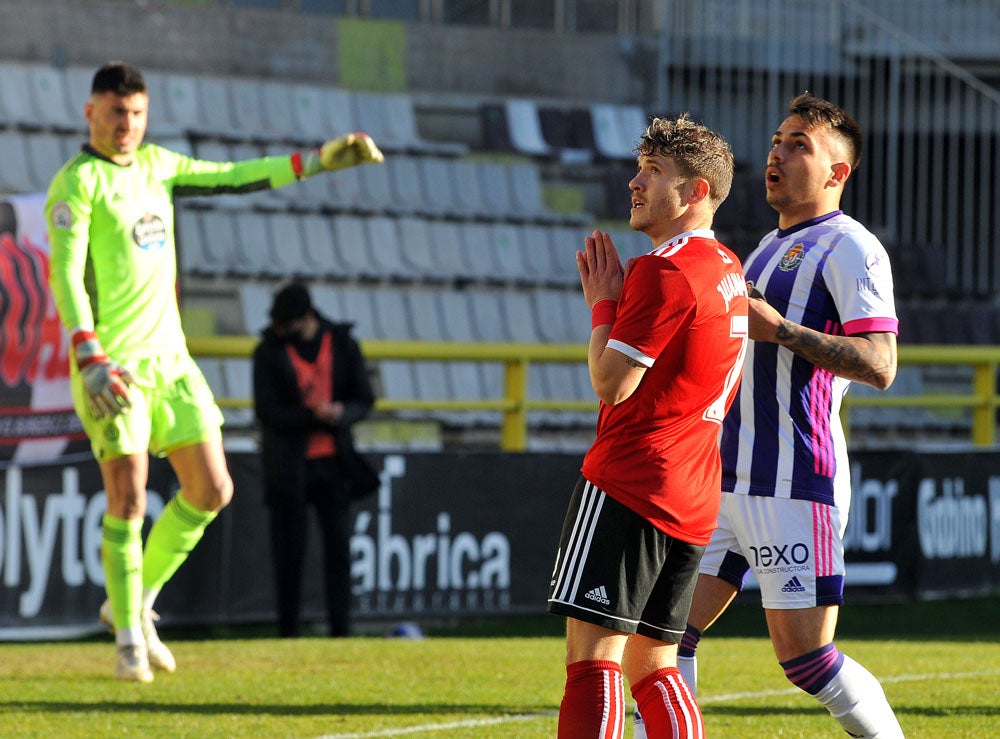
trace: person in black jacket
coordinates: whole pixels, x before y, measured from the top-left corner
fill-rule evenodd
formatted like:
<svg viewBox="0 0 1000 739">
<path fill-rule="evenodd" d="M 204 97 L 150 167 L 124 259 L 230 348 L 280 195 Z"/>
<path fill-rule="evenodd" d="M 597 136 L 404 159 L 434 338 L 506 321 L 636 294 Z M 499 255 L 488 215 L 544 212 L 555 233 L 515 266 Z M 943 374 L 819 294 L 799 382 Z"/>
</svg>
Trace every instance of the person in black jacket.
<svg viewBox="0 0 1000 739">
<path fill-rule="evenodd" d="M 325 591 L 330 637 L 341 637 L 349 634 L 351 501 L 377 489 L 378 475 L 354 449 L 350 427 L 369 413 L 375 401 L 359 345 L 350 335 L 350 324 L 332 323 L 315 310 L 307 287 L 294 282 L 277 291 L 270 312 L 271 320 L 253 354 L 254 404 L 261 431 L 261 456 L 266 504 L 270 510 L 271 532 L 275 570 L 279 634 L 283 637 L 298 637 L 307 523 L 307 507 L 310 503 L 316 511 L 323 542 Z"/>
</svg>

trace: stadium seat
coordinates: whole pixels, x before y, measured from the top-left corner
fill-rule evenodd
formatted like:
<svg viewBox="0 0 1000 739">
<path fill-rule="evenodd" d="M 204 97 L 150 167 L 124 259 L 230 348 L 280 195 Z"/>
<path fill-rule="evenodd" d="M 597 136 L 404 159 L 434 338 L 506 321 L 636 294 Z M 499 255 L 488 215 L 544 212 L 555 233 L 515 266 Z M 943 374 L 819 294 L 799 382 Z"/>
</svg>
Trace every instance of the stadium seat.
<svg viewBox="0 0 1000 739">
<path fill-rule="evenodd" d="M 242 214 L 237 211 L 217 210 L 198 212 L 202 226 L 203 240 L 203 248 L 211 273 L 218 275 L 229 275 L 238 274 L 239 270 L 237 254 L 236 237 L 234 218 Z"/>
<path fill-rule="evenodd" d="M 406 213 L 411 213 L 415 210 L 403 202 L 394 190 L 392 179 L 395 166 L 392 162 L 392 156 L 385 163 L 357 167 L 363 200 L 368 209 L 373 212 Z M 342 172 L 334 172 L 334 177 Z"/>
<path fill-rule="evenodd" d="M 398 212 L 417 213 L 429 213 L 433 211 L 425 197 L 425 191 L 421 178 L 421 171 L 417 157 L 404 154 L 389 157 L 383 165 L 379 165 L 372 169 L 383 169 L 388 176 L 392 190 L 394 207 Z"/>
<path fill-rule="evenodd" d="M 32 181 L 38 191 L 46 191 L 54 175 L 66 162 L 72 153 L 78 149 L 74 146 L 71 150 L 69 144 L 61 134 L 52 132 L 34 132 L 26 135 L 23 139 L 26 145 Z M 78 145 L 78 140 L 74 134 L 73 141 Z"/>
<path fill-rule="evenodd" d="M 585 239 L 592 231 L 588 228 L 564 225 L 554 225 L 549 227 L 548 234 L 550 253 L 555 273 L 560 276 L 557 281 L 564 285 L 579 288 L 580 280 L 575 258 L 576 252 L 584 249 Z"/>
<path fill-rule="evenodd" d="M 591 162 L 593 158 L 592 140 L 582 141 L 575 124 L 575 117 L 571 115 L 569 111 L 559 107 L 547 106 L 539 106 L 538 113 L 539 121 L 544 139 L 552 148 L 558 152 L 560 161 L 568 164 L 573 163 L 585 164 Z"/>
<path fill-rule="evenodd" d="M 636 105 L 620 105 L 618 109 L 622 125 L 623 134 L 626 142 L 631 142 L 633 148 L 640 139 L 649 125 L 651 119 L 642 108 Z M 634 152 L 630 150 L 629 158 L 635 157 Z"/>
<path fill-rule="evenodd" d="M 264 120 L 270 137 L 289 144 L 293 143 L 300 144 L 310 143 L 310 138 L 304 136 L 301 130 L 297 128 L 294 114 L 295 110 L 291 86 L 284 81 L 270 80 L 258 81 Z"/>
<path fill-rule="evenodd" d="M 549 226 L 531 223 L 524 225 L 522 232 L 524 261 L 527 269 L 537 283 L 542 284 L 560 284 L 568 281 L 566 274 L 561 270 L 557 269 L 553 246 L 550 236 L 551 231 Z M 574 273 L 571 278 L 578 280 L 578 276 Z"/>
<path fill-rule="evenodd" d="M 311 214 L 301 214 L 300 220 L 303 240 L 302 244 L 304 261 L 309 267 L 312 276 L 319 278 L 331 278 L 344 279 L 348 276 L 343 271 L 336 249 L 333 231 L 329 217 L 323 215 Z"/>
<path fill-rule="evenodd" d="M 511 146 L 516 152 L 530 156 L 541 157 L 549 157 L 553 155 L 553 150 L 546 141 L 542 131 L 537 104 L 534 100 L 519 98 L 507 98 L 504 102 L 504 109 Z"/>
<path fill-rule="evenodd" d="M 285 276 L 281 263 L 274 256 L 274 237 L 266 214 L 253 211 L 245 211 L 231 214 L 233 227 L 235 231 L 234 252 L 234 273 L 239 276 L 280 278 Z"/>
<path fill-rule="evenodd" d="M 438 297 L 439 290 L 436 286 L 420 285 L 402 285 L 395 288 L 404 299 L 406 313 L 412 318 L 413 338 L 420 341 L 442 342 L 447 340 L 441 309 L 440 301 Z"/>
<path fill-rule="evenodd" d="M 519 211 L 511 193 L 511 184 L 506 172 L 506 165 L 498 162 L 481 162 L 476 165 L 486 208 L 495 219 L 526 220 L 525 215 Z"/>
<path fill-rule="evenodd" d="M 444 333 L 447 341 L 465 343 L 479 340 L 472 322 L 471 314 L 470 293 L 463 289 L 451 289 L 446 287 L 441 289 L 438 295 L 440 302 Z"/>
<path fill-rule="evenodd" d="M 511 202 L 514 208 L 526 219 L 547 222 L 552 222 L 566 220 L 567 216 L 549 211 L 545 203 L 541 175 L 538 167 L 535 163 L 515 162 L 506 166 L 505 170 L 509 178 L 509 187 Z"/>
<path fill-rule="evenodd" d="M 170 119 L 168 74 L 154 70 L 143 70 L 143 75 L 149 99 L 147 115 L 147 138 L 153 140 L 180 140 L 185 135 L 186 127 Z M 96 70 L 89 67 L 70 67 L 65 70 L 71 108 L 75 107 L 82 117 L 84 102 L 88 99 L 93 76 Z"/>
<path fill-rule="evenodd" d="M 458 142 L 432 141 L 423 138 L 418 129 L 414 98 L 408 93 L 386 93 L 381 96 L 381 102 L 385 123 L 384 133 L 390 141 L 391 145 L 416 154 L 455 156 L 465 153 L 468 149 L 465 145 Z"/>
<path fill-rule="evenodd" d="M 503 306 L 500 288 L 484 288 L 473 291 L 469 296 L 471 308 L 473 326 L 477 341 L 494 342 L 508 342 L 515 341 L 514 332 L 510 329 L 503 311 Z"/>
<path fill-rule="evenodd" d="M 415 280 L 438 281 L 442 278 L 436 262 L 430 231 L 429 221 L 423 218 L 412 216 L 406 216 L 398 219 L 400 238 L 403 245 L 402 254 L 405 267 L 410 278 Z"/>
<path fill-rule="evenodd" d="M 36 191 L 40 189 L 32 170 L 32 166 L 28 159 L 27 146 L 25 140 L 30 134 L 15 130 L 1 130 L 0 135 L 0 155 L 3 163 L 0 167 L 0 188 L 5 192 L 19 193 Z"/>
<path fill-rule="evenodd" d="M 29 67 L 21 63 L 8 61 L 0 64 L 0 106 L 6 124 L 28 130 L 39 130 L 46 127 L 35 109 L 33 98 L 32 83 L 30 79 Z"/>
<path fill-rule="evenodd" d="M 408 281 L 412 279 L 403 253 L 408 246 L 401 236 L 397 219 L 386 216 L 372 216 L 363 219 L 366 235 L 365 247 L 369 258 L 376 268 L 380 279 Z"/>
<path fill-rule="evenodd" d="M 625 131 L 618 106 L 610 103 L 595 103 L 590 106 L 589 110 L 593 129 L 594 143 L 596 152 L 603 157 L 610 159 L 634 159 L 632 140 L 636 135 Z"/>
<path fill-rule="evenodd" d="M 325 110 L 326 105 L 324 88 L 318 85 L 299 83 L 288 85 L 290 100 L 290 115 L 294 129 L 303 141 L 316 145 L 330 137 L 344 131 L 332 129 Z"/>
<path fill-rule="evenodd" d="M 194 86 L 199 112 L 196 134 L 227 140 L 239 140 L 245 138 L 247 134 L 241 123 L 234 118 L 230 92 L 230 78 L 224 76 L 203 74 L 194 78 Z"/>
<path fill-rule="evenodd" d="M 251 336 L 256 336 L 270 324 L 269 312 L 273 299 L 274 289 L 263 283 L 252 281 L 242 281 L 239 285 L 239 303 L 242 316 L 242 324 L 245 334 Z M 316 300 L 315 291 L 312 297 Z"/>
<path fill-rule="evenodd" d="M 504 279 L 504 273 L 497 273 L 497 262 L 492 254 L 493 240 L 490 229 L 492 224 L 478 221 L 467 221 L 459 224 L 459 232 L 461 237 L 463 261 L 465 273 L 470 279 L 478 281 L 495 281 Z"/>
<path fill-rule="evenodd" d="M 205 126 L 201 111 L 195 76 L 172 72 L 166 74 L 163 83 L 163 89 L 164 97 L 162 110 L 166 120 L 171 124 L 180 128 L 189 133 L 202 131 Z"/>
<path fill-rule="evenodd" d="M 383 359 L 378 362 L 378 373 L 381 389 L 380 396 L 390 400 L 414 400 L 419 399 L 419 394 L 415 380 L 415 374 L 412 367 L 412 362 L 401 360 L 389 360 Z M 422 415 L 407 411 L 402 411 L 397 414 L 400 418 L 414 418 Z"/>
<path fill-rule="evenodd" d="M 503 291 L 500 295 L 501 303 L 512 340 L 519 343 L 542 343 L 542 337 L 538 330 L 533 304 L 530 297 L 531 288 L 526 289 L 511 289 Z"/>
<path fill-rule="evenodd" d="M 369 287 L 349 283 L 330 288 L 338 292 L 343 308 L 343 314 L 341 320 L 355 324 L 355 335 L 360 338 L 369 339 L 380 338 Z"/>
<path fill-rule="evenodd" d="M 281 137 L 273 131 L 269 121 L 269 111 L 265 111 L 262 95 L 262 82 L 258 79 L 230 77 L 225 80 L 227 97 L 225 101 L 230 107 L 231 117 L 235 126 L 235 133 L 245 140 L 265 142 Z"/>
<path fill-rule="evenodd" d="M 216 273 L 204 249 L 201 225 L 201 215 L 200 211 L 180 204 L 175 211 L 175 220 L 174 224 L 179 273 L 183 275 L 212 275 Z"/>
<path fill-rule="evenodd" d="M 372 285 L 369 289 L 372 301 L 377 334 L 377 338 L 395 340 L 413 340 L 417 338 L 417 333 L 409 311 L 404 292 L 393 285 Z"/>
<path fill-rule="evenodd" d="M 320 283 L 312 286 L 311 291 L 314 306 L 318 312 L 328 319 L 335 322 L 349 322 L 344 304 L 342 292 L 336 286 Z"/>
<path fill-rule="evenodd" d="M 427 223 L 429 241 L 435 269 L 438 277 L 442 280 L 459 280 L 468 279 L 463 253 L 464 249 L 460 225 L 454 221 L 440 220 L 432 220 Z"/>
<path fill-rule="evenodd" d="M 586 343 L 589 339 L 590 330 L 589 315 L 586 304 L 580 291 L 554 288 L 540 288 L 532 291 L 531 296 L 535 306 L 534 315 L 537 322 L 537 330 L 543 341 L 550 343 Z"/>
<path fill-rule="evenodd" d="M 483 148 L 494 151 L 515 152 L 504 106 L 500 103 L 491 103 L 480 105 L 479 111 Z"/>
<path fill-rule="evenodd" d="M 456 206 L 456 210 L 465 218 L 498 218 L 498 214 L 492 212 L 486 201 L 479 175 L 478 164 L 468 160 L 455 160 L 450 168 L 453 200 Z"/>
<path fill-rule="evenodd" d="M 84 116 L 83 105 L 70 107 L 70 98 L 64 71 L 48 65 L 31 64 L 21 68 L 27 70 L 28 84 L 33 101 L 33 105 L 43 125 L 56 131 L 79 133 L 88 130 Z"/>
<path fill-rule="evenodd" d="M 333 242 L 337 271 L 341 278 L 373 280 L 379 279 L 384 276 L 374 256 L 375 250 L 369 242 L 369 235 L 366 229 L 366 218 L 349 214 L 338 214 L 332 218 Z"/>
<path fill-rule="evenodd" d="M 421 156 L 414 159 L 418 171 L 419 185 L 423 193 L 424 205 L 428 213 L 433 214 L 447 215 L 454 218 L 466 218 L 471 216 L 462 212 L 452 190 L 452 178 L 451 169 L 455 164 L 454 160 L 442 157 L 430 156 Z"/>
<path fill-rule="evenodd" d="M 528 266 L 526 260 L 526 248 L 523 229 L 520 224 L 504 223 L 500 222 L 488 225 L 490 244 L 488 252 L 494 268 L 494 272 L 497 277 L 511 282 L 521 282 L 534 281 L 536 277 Z"/>
<path fill-rule="evenodd" d="M 395 140 L 388 125 L 381 93 L 365 91 L 352 91 L 351 102 L 353 106 L 353 118 L 357 123 L 358 129 L 367 132 L 385 153 L 405 151 L 405 145 Z"/>
</svg>

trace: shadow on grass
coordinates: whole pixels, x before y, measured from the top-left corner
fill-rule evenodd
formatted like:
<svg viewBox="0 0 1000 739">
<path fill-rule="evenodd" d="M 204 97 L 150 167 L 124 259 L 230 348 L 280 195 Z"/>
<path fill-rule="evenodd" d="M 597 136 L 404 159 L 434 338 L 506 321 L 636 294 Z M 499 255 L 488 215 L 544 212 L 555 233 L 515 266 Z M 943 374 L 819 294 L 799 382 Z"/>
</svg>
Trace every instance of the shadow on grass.
<svg viewBox="0 0 1000 739">
<path fill-rule="evenodd" d="M 725 706 L 714 705 L 702 707 L 703 716 L 731 717 L 782 716 L 806 716 L 818 714 L 823 710 L 819 705 L 798 707 L 748 706 Z M 1000 706 L 984 706 L 980 705 L 964 706 L 905 706 L 893 705 L 894 714 L 901 715 L 921 716 L 931 718 L 946 718 L 952 716 L 980 716 L 987 717 L 1000 716 Z"/>
<path fill-rule="evenodd" d="M 504 716 L 556 716 L 559 709 L 539 710 L 537 706 L 438 704 L 395 705 L 380 703 L 322 704 L 301 706 L 282 704 L 258 705 L 214 703 L 200 704 L 152 702 L 73 701 L 0 701 L 0 714 L 10 712 L 55 714 L 64 713 L 74 714 L 85 713 L 127 714 L 135 713 L 152 714 L 228 715 L 253 715 L 281 717 L 310 716 L 346 716 L 379 714 L 386 715 L 440 716 L 453 714 L 462 716 L 479 715 L 491 717 Z"/>
</svg>

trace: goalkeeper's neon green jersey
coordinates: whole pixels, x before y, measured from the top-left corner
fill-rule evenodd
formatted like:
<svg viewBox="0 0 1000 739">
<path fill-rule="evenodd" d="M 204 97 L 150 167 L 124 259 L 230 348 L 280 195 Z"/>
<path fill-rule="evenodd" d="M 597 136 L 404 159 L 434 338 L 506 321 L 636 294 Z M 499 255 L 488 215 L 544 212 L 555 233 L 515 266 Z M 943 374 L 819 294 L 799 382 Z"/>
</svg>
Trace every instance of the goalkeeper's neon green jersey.
<svg viewBox="0 0 1000 739">
<path fill-rule="evenodd" d="M 290 157 L 268 157 L 238 162 L 212 162 L 194 159 L 149 143 L 139 147 L 132 162 L 128 166 L 116 165 L 87 146 L 64 165 L 51 181 L 45 210 L 50 243 L 50 286 L 60 318 L 67 330 L 94 328 L 107 354 L 117 361 L 186 352 L 176 294 L 177 265 L 173 201 L 174 196 L 242 192 L 282 186 L 296 180 Z"/>
</svg>

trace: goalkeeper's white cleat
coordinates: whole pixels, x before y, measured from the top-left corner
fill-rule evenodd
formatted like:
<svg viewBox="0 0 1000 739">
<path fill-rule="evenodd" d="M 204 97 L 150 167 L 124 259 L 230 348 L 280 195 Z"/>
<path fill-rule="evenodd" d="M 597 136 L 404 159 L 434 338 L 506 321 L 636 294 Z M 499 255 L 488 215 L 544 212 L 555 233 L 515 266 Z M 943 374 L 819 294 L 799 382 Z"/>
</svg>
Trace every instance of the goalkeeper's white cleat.
<svg viewBox="0 0 1000 739">
<path fill-rule="evenodd" d="M 155 669 L 170 673 L 176 671 L 176 661 L 170 650 L 159 638 L 154 623 L 159 617 L 155 610 L 143 611 L 141 618 L 141 628 L 146 644 L 146 650 L 148 658 L 148 665 Z M 108 626 L 111 635 L 115 633 L 113 614 L 109 600 L 105 600 L 100 609 L 99 614 L 100 621 Z"/>
<path fill-rule="evenodd" d="M 155 669 L 170 673 L 176 671 L 176 661 L 168 647 L 162 643 L 158 636 L 154 623 L 159 617 L 155 611 L 148 610 L 143 612 L 141 619 L 141 629 L 146 642 L 149 664 Z"/>
<path fill-rule="evenodd" d="M 124 681 L 131 681 L 143 683 L 151 683 L 154 678 L 148 658 L 147 651 L 144 645 L 119 645 L 116 650 L 118 661 L 115 673 L 115 678 Z"/>
</svg>

